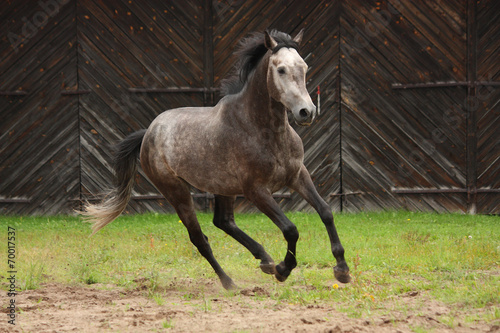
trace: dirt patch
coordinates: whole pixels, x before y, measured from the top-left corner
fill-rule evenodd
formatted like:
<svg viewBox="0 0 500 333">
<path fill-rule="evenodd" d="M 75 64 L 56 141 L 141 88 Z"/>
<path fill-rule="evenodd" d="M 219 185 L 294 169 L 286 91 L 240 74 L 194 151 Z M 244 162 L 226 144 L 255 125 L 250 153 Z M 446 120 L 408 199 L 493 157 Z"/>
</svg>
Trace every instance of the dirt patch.
<svg viewBox="0 0 500 333">
<path fill-rule="evenodd" d="M 42 285 L 39 289 L 22 292 L 16 298 L 18 312 L 15 326 L 9 325 L 4 317 L 0 322 L 1 332 L 175 332 L 381 332 L 412 332 L 416 328 L 438 332 L 500 332 L 500 326 L 484 323 L 466 323 L 458 317 L 452 326 L 442 321 L 458 311 L 416 292 L 410 292 L 380 306 L 380 312 L 375 311 L 369 318 L 350 318 L 341 311 L 342 304 L 320 304 L 306 305 L 285 304 L 271 298 L 271 291 L 263 287 L 250 287 L 230 295 L 224 293 L 216 281 L 194 281 L 186 279 L 173 282 L 169 287 L 157 291 L 155 298 L 150 291 L 140 287 L 130 290 L 110 285 L 74 286 L 52 283 Z M 3 315 L 7 317 L 6 305 L 10 301 L 5 292 L 0 297 Z"/>
</svg>

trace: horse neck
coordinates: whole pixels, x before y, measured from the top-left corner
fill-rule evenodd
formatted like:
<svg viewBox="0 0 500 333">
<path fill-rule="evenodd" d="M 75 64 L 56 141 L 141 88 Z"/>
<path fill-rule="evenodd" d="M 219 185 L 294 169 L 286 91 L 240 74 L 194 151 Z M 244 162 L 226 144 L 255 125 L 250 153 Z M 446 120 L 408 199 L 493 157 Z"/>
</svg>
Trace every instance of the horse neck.
<svg viewBox="0 0 500 333">
<path fill-rule="evenodd" d="M 282 134 L 288 125 L 288 119 L 285 108 L 281 103 L 271 98 L 267 83 L 267 74 L 269 62 L 269 54 L 266 54 L 251 76 L 247 85 L 245 102 L 246 106 L 244 111 L 248 113 L 248 118 L 256 125 L 260 128 L 266 130 L 270 130 L 277 135 Z"/>
</svg>

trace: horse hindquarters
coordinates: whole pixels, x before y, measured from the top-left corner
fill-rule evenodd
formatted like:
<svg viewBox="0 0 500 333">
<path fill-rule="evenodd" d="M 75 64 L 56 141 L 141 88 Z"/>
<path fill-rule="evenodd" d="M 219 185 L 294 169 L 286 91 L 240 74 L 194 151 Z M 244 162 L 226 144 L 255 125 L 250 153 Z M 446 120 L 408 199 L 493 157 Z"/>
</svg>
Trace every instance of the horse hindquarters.
<svg viewBox="0 0 500 333">
<path fill-rule="evenodd" d="M 189 185 L 183 180 L 175 175 L 170 168 L 158 154 L 149 154 L 149 149 L 154 147 L 150 147 L 147 139 L 145 144 L 141 153 L 141 162 L 143 169 L 148 177 L 167 200 L 172 205 L 188 232 L 190 240 L 197 248 L 200 253 L 210 264 L 218 276 L 222 284 L 225 289 L 234 289 L 236 286 L 228 275 L 224 271 L 215 258 L 207 238 L 203 233 L 196 216 L 194 205 L 190 191 Z"/>
</svg>

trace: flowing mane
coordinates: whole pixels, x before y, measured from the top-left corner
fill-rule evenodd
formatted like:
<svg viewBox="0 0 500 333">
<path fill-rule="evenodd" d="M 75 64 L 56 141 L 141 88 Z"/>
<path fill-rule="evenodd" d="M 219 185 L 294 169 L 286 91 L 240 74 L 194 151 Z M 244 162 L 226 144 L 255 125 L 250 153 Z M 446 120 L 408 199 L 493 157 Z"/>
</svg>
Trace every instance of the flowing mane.
<svg viewBox="0 0 500 333">
<path fill-rule="evenodd" d="M 236 62 L 230 75 L 221 81 L 221 95 L 224 96 L 239 93 L 243 88 L 250 74 L 257 66 L 268 50 L 265 44 L 265 34 L 257 32 L 246 38 L 242 39 L 235 54 L 237 58 Z M 272 51 L 274 53 L 283 47 L 293 48 L 299 50 L 299 46 L 290 35 L 276 30 L 273 30 L 268 34 L 275 39 L 278 44 Z"/>
</svg>

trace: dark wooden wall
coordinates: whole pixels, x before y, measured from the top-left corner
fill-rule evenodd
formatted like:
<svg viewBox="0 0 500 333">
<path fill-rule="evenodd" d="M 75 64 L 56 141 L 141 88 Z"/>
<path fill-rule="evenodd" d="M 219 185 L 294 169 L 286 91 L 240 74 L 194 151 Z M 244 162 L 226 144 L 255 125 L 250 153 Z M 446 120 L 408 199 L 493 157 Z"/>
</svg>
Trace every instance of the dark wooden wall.
<svg viewBox="0 0 500 333">
<path fill-rule="evenodd" d="M 32 1 L 14 1 L 9 3 L 3 2 L 0 8 L 1 39 L 0 54 L 0 142 L 0 208 L 3 213 L 30 214 L 67 212 L 70 206 L 68 200 L 79 197 L 80 187 L 79 108 L 78 97 L 64 94 L 76 89 L 78 84 L 78 68 L 75 5 L 70 3 L 63 6 L 57 4 L 48 8 L 48 12 Z"/>
<path fill-rule="evenodd" d="M 478 4 L 472 1 L 387 1 L 377 5 L 364 1 L 345 1 L 340 19 L 341 35 L 341 67 L 342 186 L 344 191 L 361 191 L 366 195 L 346 197 L 343 208 L 351 210 L 390 208 L 406 208 L 411 210 L 460 211 L 498 213 L 500 208 L 499 184 L 500 130 L 498 97 L 500 69 L 499 23 L 495 23 L 500 17 L 500 3 L 493 1 L 485 1 Z"/>
<path fill-rule="evenodd" d="M 78 206 L 80 199 L 92 199 L 110 183 L 110 145 L 132 132 L 145 127 L 161 112 L 172 107 L 213 105 L 219 98 L 217 86 L 232 67 L 232 54 L 238 41 L 251 32 L 274 28 L 294 34 L 302 28 L 306 29 L 302 54 L 309 65 L 308 88 L 315 102 L 318 84 L 321 89 L 321 115 L 310 128 L 296 128 L 304 142 L 306 163 L 321 194 L 335 211 L 396 209 L 500 213 L 500 105 L 500 3 L 492 0 L 478 2 L 467 0 L 448 2 L 398 0 L 388 1 L 240 1 L 153 1 L 43 0 L 35 4 L 31 1 L 12 1 L 1 5 L 0 85 L 0 213 L 5 214 L 46 214 L 67 213 Z M 128 212 L 173 211 L 140 171 Z M 276 196 L 285 210 L 309 209 L 304 201 L 286 189 Z M 211 196 L 192 189 L 199 210 L 211 209 Z M 238 211 L 250 211 L 255 209 L 243 199 L 237 199 Z"/>
</svg>

